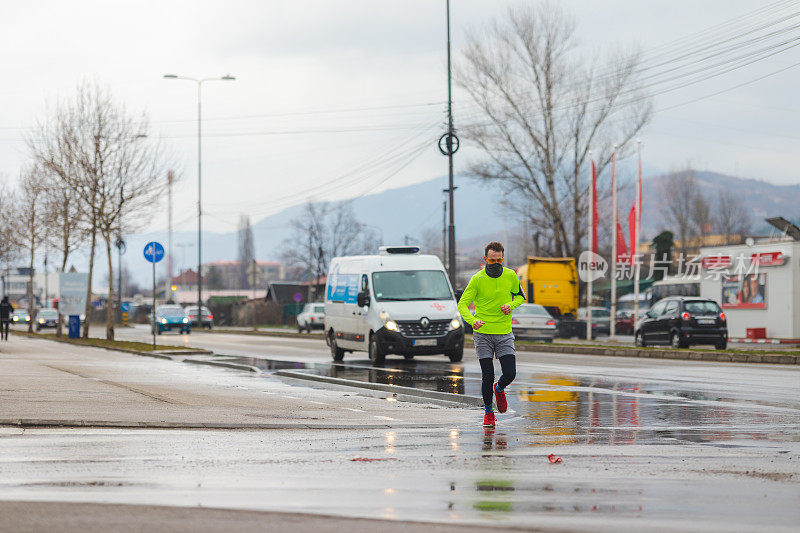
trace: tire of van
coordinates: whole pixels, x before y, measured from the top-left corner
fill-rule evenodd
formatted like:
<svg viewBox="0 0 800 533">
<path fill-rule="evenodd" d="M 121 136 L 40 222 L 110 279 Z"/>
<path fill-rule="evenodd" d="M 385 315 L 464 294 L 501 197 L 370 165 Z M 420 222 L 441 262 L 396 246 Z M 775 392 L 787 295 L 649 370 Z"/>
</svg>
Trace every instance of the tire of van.
<svg viewBox="0 0 800 533">
<path fill-rule="evenodd" d="M 385 363 L 385 354 L 381 351 L 376 338 L 374 334 L 370 334 L 369 345 L 369 358 L 375 365 L 379 365 Z"/>
<path fill-rule="evenodd" d="M 720 350 L 725 350 L 727 347 L 727 340 L 723 340 L 715 344 L 715 349 Z"/>
<path fill-rule="evenodd" d="M 345 351 L 343 349 L 339 348 L 336 342 L 335 337 L 332 329 L 329 334 L 329 342 L 332 359 L 335 361 L 343 361 Z"/>
<path fill-rule="evenodd" d="M 464 353 L 463 346 L 461 348 L 447 353 L 445 354 L 449 359 L 452 362 L 458 362 L 462 361 L 463 357 L 463 351 Z"/>
</svg>

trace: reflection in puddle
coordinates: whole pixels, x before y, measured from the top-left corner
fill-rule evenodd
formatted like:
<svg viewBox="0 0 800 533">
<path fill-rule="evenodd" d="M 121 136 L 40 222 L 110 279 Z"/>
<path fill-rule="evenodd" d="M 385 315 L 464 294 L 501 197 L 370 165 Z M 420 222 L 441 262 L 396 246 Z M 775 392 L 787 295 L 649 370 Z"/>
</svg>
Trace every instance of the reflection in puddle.
<svg viewBox="0 0 800 533">
<path fill-rule="evenodd" d="M 516 380 L 509 390 L 509 410 L 522 420 L 522 430 L 536 436 L 535 445 L 546 445 L 580 443 L 591 444 L 645 444 L 665 441 L 714 442 L 747 439 L 782 441 L 798 440 L 800 433 L 800 411 L 761 404 L 749 397 L 732 391 L 726 396 L 713 396 L 707 392 L 681 389 L 667 381 L 640 382 L 600 377 L 582 377 L 548 374 L 526 374 L 519 372 Z M 476 372 L 466 372 L 463 365 L 432 361 L 391 361 L 384 367 L 375 367 L 367 363 L 306 363 L 244 357 L 224 359 L 258 367 L 266 372 L 288 369 L 357 381 L 392 385 L 480 397 L 480 375 Z M 484 449 L 496 449 L 497 441 L 484 442 Z M 458 436 L 450 438 L 452 450 L 458 449 Z"/>
<path fill-rule="evenodd" d="M 517 482 L 495 477 L 476 480 L 470 490 L 475 492 L 476 498 L 470 503 L 473 509 L 488 513 L 565 513 L 632 514 L 637 515 L 643 511 L 642 505 L 632 502 L 642 498 L 645 492 L 640 489 L 623 490 L 589 486 L 584 484 L 572 485 L 568 484 Z M 458 505 L 450 501 L 448 510 L 457 510 Z M 451 482 L 450 487 L 451 492 L 457 492 L 457 485 Z"/>
</svg>

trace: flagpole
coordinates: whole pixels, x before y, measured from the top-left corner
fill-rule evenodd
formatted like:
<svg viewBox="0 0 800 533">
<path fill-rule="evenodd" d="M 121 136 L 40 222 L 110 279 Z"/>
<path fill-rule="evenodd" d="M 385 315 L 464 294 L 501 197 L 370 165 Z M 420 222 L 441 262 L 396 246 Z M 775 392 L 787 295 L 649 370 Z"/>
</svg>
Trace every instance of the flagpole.
<svg viewBox="0 0 800 533">
<path fill-rule="evenodd" d="M 611 181 L 612 195 L 612 243 L 611 266 L 610 272 L 611 278 L 611 302 L 610 325 L 610 331 L 609 336 L 612 341 L 615 337 L 616 301 L 616 277 L 617 255 L 617 231 L 618 219 L 616 189 L 616 157 L 617 145 L 613 145 L 612 162 L 612 177 Z"/>
<path fill-rule="evenodd" d="M 588 243 L 587 250 L 594 252 L 593 244 L 594 232 L 594 204 L 595 200 L 594 195 L 594 164 L 591 151 L 589 152 L 590 168 L 589 201 L 588 218 Z M 593 273 L 594 256 L 590 254 L 591 261 L 588 266 L 588 275 L 586 303 L 587 307 L 587 318 L 586 339 L 591 341 L 592 319 L 592 313 Z"/>
<path fill-rule="evenodd" d="M 636 257 L 640 240 L 641 212 L 642 198 L 641 200 L 642 188 L 642 182 L 641 139 L 637 140 L 638 164 L 638 180 L 636 190 L 635 219 L 635 228 L 634 249 L 632 253 L 631 258 L 636 261 L 634 268 L 634 299 L 633 322 L 634 329 L 638 320 L 639 306 L 640 274 L 641 262 Z"/>
</svg>

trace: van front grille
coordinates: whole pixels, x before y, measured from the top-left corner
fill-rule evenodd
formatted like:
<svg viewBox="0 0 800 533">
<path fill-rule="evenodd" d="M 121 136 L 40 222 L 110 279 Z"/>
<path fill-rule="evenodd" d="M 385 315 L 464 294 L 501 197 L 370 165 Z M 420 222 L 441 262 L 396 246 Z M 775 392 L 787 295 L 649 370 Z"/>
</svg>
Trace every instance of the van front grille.
<svg viewBox="0 0 800 533">
<path fill-rule="evenodd" d="M 446 334 L 451 320 L 431 320 L 427 328 L 423 328 L 420 321 L 397 321 L 401 333 L 407 337 L 423 337 L 442 336 Z"/>
</svg>

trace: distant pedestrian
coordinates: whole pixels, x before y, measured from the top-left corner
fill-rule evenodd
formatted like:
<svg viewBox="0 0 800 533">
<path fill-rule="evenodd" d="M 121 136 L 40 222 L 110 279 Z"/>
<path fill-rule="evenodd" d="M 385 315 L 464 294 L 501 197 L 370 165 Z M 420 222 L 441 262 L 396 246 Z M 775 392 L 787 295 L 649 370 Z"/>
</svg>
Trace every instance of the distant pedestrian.
<svg viewBox="0 0 800 533">
<path fill-rule="evenodd" d="M 9 301 L 7 296 L 4 296 L 0 304 L 0 339 L 7 341 L 13 308 Z"/>
<path fill-rule="evenodd" d="M 485 409 L 483 426 L 492 428 L 496 425 L 492 404 L 495 395 L 498 411 L 503 414 L 507 409 L 507 401 L 504 390 L 515 378 L 516 372 L 514 337 L 511 325 L 513 310 L 525 302 L 525 296 L 518 278 L 513 270 L 503 267 L 504 249 L 500 242 L 491 242 L 485 248 L 485 268 L 473 275 L 458 303 L 458 310 L 467 323 L 472 324 L 474 345 L 482 372 L 482 393 Z M 500 379 L 494 384 L 494 356 L 500 361 L 502 372 Z M 475 302 L 475 315 L 471 314 L 468 305 Z"/>
</svg>

